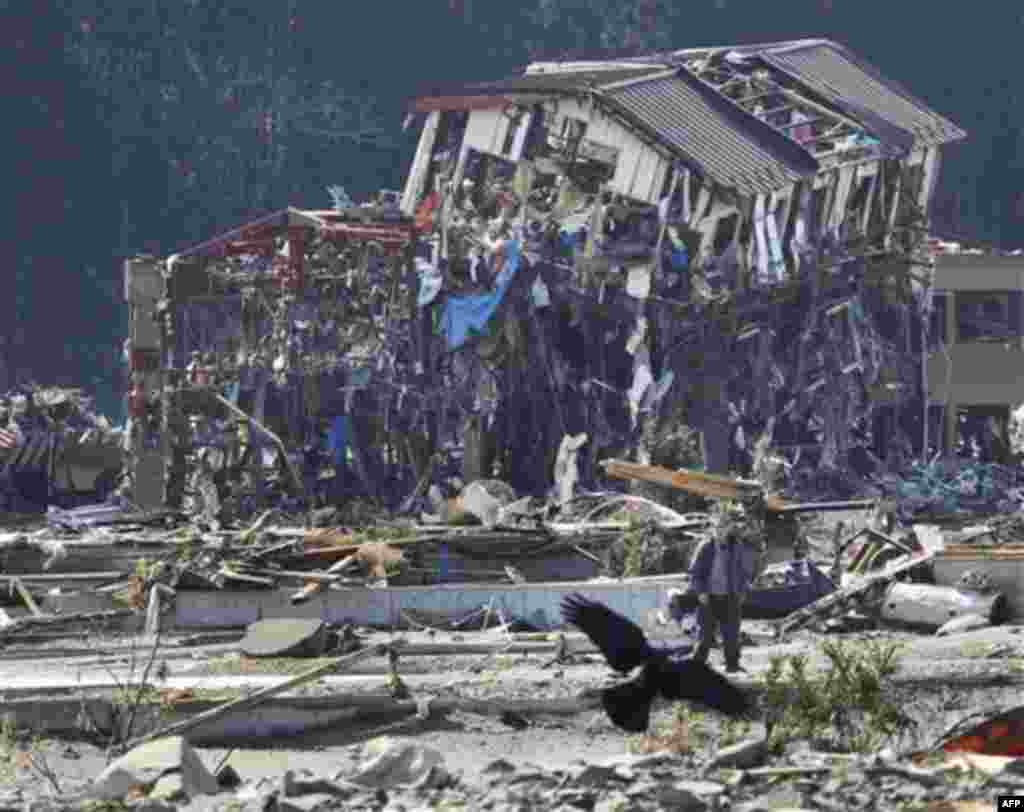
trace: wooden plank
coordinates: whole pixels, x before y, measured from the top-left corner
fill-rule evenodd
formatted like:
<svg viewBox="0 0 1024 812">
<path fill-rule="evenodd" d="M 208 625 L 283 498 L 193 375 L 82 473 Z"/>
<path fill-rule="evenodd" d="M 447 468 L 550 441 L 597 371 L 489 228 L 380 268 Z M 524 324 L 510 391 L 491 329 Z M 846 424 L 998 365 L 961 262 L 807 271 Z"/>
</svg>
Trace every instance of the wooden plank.
<svg viewBox="0 0 1024 812">
<path fill-rule="evenodd" d="M 685 469 L 673 470 L 658 466 L 645 465 L 617 460 L 609 460 L 601 463 L 607 475 L 623 479 L 634 479 L 659 484 L 709 498 L 734 500 L 755 497 L 762 494 L 763 490 L 759 483 L 747 481 Z M 775 495 L 767 494 L 764 499 L 769 510 L 778 511 L 787 508 L 788 504 Z"/>
</svg>

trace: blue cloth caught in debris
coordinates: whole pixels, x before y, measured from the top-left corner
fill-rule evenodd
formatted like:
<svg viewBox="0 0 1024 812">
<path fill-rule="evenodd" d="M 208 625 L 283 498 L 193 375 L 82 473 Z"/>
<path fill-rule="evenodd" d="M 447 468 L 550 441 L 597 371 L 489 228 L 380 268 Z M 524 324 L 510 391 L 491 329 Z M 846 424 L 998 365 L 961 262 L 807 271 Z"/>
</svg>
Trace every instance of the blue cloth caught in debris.
<svg viewBox="0 0 1024 812">
<path fill-rule="evenodd" d="M 495 289 L 489 293 L 458 297 L 450 297 L 446 303 L 443 316 L 442 326 L 447 339 L 448 350 L 454 350 L 463 345 L 473 332 L 480 332 L 488 323 L 500 304 L 519 266 L 520 261 L 519 244 L 514 240 L 507 240 L 504 246 L 504 261 L 502 270 L 496 280 Z"/>
<path fill-rule="evenodd" d="M 687 270 L 689 265 L 689 254 L 685 245 L 679 248 L 674 248 L 670 251 L 669 258 L 669 269 L 675 272 L 679 272 Z"/>
<path fill-rule="evenodd" d="M 327 444 L 328 450 L 332 452 L 332 458 L 336 466 L 342 466 L 346 461 L 349 442 L 349 416 L 342 415 L 334 418 L 328 433 Z"/>
</svg>

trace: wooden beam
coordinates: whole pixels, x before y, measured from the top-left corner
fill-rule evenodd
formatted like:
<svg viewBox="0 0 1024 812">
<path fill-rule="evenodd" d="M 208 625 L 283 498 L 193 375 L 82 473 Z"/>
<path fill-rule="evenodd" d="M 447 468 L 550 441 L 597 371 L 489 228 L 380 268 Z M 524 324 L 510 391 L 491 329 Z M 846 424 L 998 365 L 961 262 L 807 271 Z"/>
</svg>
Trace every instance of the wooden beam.
<svg viewBox="0 0 1024 812">
<path fill-rule="evenodd" d="M 760 483 L 748 481 L 686 469 L 676 471 L 659 466 L 645 465 L 617 460 L 607 460 L 600 463 L 607 475 L 623 479 L 634 479 L 658 484 L 708 498 L 734 500 L 764 495 Z M 764 496 L 768 510 L 779 511 L 789 506 L 780 497 L 769 494 Z"/>
</svg>

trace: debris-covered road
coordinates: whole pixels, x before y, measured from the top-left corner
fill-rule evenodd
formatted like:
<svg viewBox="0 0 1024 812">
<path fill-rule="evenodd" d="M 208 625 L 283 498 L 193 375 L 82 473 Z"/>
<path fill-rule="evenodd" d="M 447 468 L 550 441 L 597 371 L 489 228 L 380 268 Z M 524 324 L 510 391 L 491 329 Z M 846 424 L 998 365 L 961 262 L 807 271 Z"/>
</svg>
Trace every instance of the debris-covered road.
<svg viewBox="0 0 1024 812">
<path fill-rule="evenodd" d="M 333 808 L 359 809 L 530 808 L 530 803 L 577 809 L 584 800 L 600 809 L 616 809 L 617 800 L 635 804 L 621 808 L 713 808 L 713 797 L 730 809 L 742 801 L 776 805 L 781 797 L 820 810 L 836 792 L 864 796 L 850 808 L 901 809 L 914 800 L 952 801 L 959 796 L 985 801 L 997 791 L 975 774 L 955 778 L 914 766 L 909 754 L 929 748 L 955 723 L 968 716 L 1015 704 L 1024 675 L 1024 627 L 1004 626 L 941 638 L 886 632 L 843 636 L 851 650 L 865 650 L 872 643 L 902 643 L 898 669 L 889 688 L 917 725 L 905 736 L 877 742 L 873 754 L 892 748 L 884 766 L 866 755 L 827 756 L 825 742 L 789 735 L 781 752 L 756 755 L 741 771 L 707 766 L 734 743 L 763 734 L 764 725 L 728 723 L 700 708 L 659 707 L 649 735 L 629 737 L 613 727 L 598 707 L 565 715 L 523 713 L 487 714 L 457 709 L 439 718 L 371 718 L 253 746 L 235 741 L 232 748 L 203 747 L 196 752 L 210 770 L 226 760 L 247 783 L 242 796 L 219 796 L 219 803 L 256 803 L 282 788 L 283 765 L 293 767 L 297 780 L 325 779 L 338 786 Z M 554 664 L 548 654 L 500 654 L 402 657 L 397 670 L 413 698 L 485 700 L 522 704 L 573 698 L 606 682 L 610 673 L 598 654 L 574 654 Z M 317 659 L 252 660 L 239 655 L 237 643 L 181 648 L 173 636 L 163 641 L 157 658 L 168 664 L 157 684 L 164 694 L 218 694 L 218 700 L 270 684 L 317 665 Z M 4 792 L 44 796 L 53 791 L 35 779 L 33 763 L 47 765 L 66 796 L 87 785 L 106 765 L 106 755 L 91 742 L 21 741 L 1 742 L 9 757 L 12 780 Z M 108 685 L 132 686 L 151 646 L 122 639 L 89 641 L 98 654 L 63 659 L 64 676 L 106 674 Z M 395 771 L 419 769 L 423 756 L 374 774 L 379 785 L 363 788 L 349 781 L 367 768 L 369 742 L 386 735 L 421 752 L 440 754 L 438 766 L 405 780 L 420 787 L 400 790 L 391 786 Z M 388 667 L 380 660 L 365 660 L 358 673 L 324 678 L 289 695 L 328 698 L 351 694 L 388 695 Z M 814 668 L 824 666 L 820 635 L 801 633 L 784 645 L 761 644 L 747 649 L 745 686 L 762 685 L 772 658 L 809 654 Z M 493 642 L 488 632 L 462 635 L 408 633 L 401 636 L 410 645 Z M 61 678 L 51 658 L 34 663 L 36 685 Z M 1 666 L 4 684 L 30 664 L 10 651 Z M 703 799 L 710 806 L 675 804 L 664 800 L 685 790 Z M 301 808 L 323 792 L 295 797 Z M 51 701 L 40 691 L 36 701 Z"/>
</svg>

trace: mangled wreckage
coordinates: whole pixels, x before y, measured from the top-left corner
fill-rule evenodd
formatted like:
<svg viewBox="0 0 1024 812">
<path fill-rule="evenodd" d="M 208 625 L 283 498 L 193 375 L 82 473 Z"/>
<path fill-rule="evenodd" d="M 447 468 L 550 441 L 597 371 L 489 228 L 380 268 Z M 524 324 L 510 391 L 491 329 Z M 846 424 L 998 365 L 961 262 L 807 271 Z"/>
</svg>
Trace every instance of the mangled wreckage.
<svg viewBox="0 0 1024 812">
<path fill-rule="evenodd" d="M 574 486 L 610 488 L 600 461 L 610 457 L 679 466 L 680 432 L 700 438 L 694 468 L 756 475 L 773 491 L 789 484 L 804 494 L 853 495 L 867 476 L 917 457 L 943 439 L 941 416 L 926 406 L 923 356 L 931 320 L 927 214 L 942 147 L 965 134 L 837 43 L 815 40 L 760 46 L 687 50 L 611 62 L 535 64 L 513 79 L 432 90 L 413 99 L 407 125 L 422 120 L 422 136 L 403 192 L 357 207 L 338 190 L 332 211 L 285 210 L 162 261 L 140 256 L 126 265 L 132 312 L 130 438 L 136 502 L 180 504 L 187 495 L 209 512 L 249 512 L 288 498 L 327 504 L 356 496 L 387 508 L 425 507 L 430 483 L 500 479 L 520 494 L 570 496 Z"/>
</svg>

